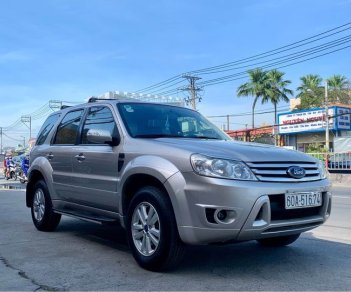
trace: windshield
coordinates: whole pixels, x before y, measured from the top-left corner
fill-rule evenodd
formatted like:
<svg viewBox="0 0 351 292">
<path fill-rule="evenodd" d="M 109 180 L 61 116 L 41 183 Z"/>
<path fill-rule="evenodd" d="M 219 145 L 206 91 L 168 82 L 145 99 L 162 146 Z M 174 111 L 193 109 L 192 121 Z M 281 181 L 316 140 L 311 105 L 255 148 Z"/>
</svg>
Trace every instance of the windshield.
<svg viewBox="0 0 351 292">
<path fill-rule="evenodd" d="M 117 106 L 123 121 L 129 134 L 135 138 L 148 138 L 171 137 L 208 139 L 231 140 L 228 136 L 205 118 L 197 112 L 190 109 L 166 105 L 138 103 L 119 103 Z"/>
</svg>

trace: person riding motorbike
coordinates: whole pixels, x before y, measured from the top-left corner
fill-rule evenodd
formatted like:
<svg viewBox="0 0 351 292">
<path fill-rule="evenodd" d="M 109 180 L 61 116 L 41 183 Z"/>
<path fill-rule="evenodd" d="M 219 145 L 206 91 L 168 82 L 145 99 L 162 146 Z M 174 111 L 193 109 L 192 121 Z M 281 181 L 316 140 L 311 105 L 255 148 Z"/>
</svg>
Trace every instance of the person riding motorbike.
<svg viewBox="0 0 351 292">
<path fill-rule="evenodd" d="M 27 155 L 22 157 L 21 158 L 21 172 L 19 176 L 20 180 L 21 183 L 25 183 L 27 181 L 27 177 L 29 166 L 29 156 Z"/>
<path fill-rule="evenodd" d="M 11 178 L 13 178 L 12 172 L 14 175 L 15 173 L 15 169 L 16 165 L 12 159 L 12 156 L 9 156 L 6 164 L 7 168 L 6 178 L 7 180 Z"/>
<path fill-rule="evenodd" d="M 6 156 L 3 162 L 3 173 L 5 178 L 6 178 L 7 172 L 7 161 L 8 157 Z"/>
</svg>

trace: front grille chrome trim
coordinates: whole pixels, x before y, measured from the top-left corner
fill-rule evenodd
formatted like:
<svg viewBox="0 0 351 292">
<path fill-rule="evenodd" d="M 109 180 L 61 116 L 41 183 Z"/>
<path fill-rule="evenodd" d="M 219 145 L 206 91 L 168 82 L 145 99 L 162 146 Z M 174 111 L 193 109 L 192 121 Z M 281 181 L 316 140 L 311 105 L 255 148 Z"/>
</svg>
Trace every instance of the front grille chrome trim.
<svg viewBox="0 0 351 292">
<path fill-rule="evenodd" d="M 290 161 L 284 161 L 280 162 L 248 162 L 246 163 L 252 171 L 260 181 L 271 182 L 303 182 L 316 181 L 321 180 L 319 171 L 317 163 L 313 162 L 306 162 L 296 161 L 298 162 Z M 287 169 L 292 166 L 296 166 L 304 168 L 307 174 L 302 178 L 299 179 L 291 177 L 287 172 Z"/>
</svg>

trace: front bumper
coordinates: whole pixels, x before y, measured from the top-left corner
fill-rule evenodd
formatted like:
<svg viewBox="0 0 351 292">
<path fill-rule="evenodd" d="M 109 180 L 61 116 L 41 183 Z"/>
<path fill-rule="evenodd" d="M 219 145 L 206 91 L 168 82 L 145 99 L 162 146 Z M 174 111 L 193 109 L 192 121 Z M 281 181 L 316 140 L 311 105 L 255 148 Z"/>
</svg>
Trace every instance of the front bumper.
<svg viewBox="0 0 351 292">
<path fill-rule="evenodd" d="M 330 182 L 325 180 L 297 183 L 277 183 L 253 181 L 239 181 L 206 177 L 191 173 L 177 173 L 166 181 L 165 186 L 170 195 L 176 218 L 179 234 L 183 242 L 190 244 L 204 244 L 231 241 L 241 241 L 294 234 L 306 231 L 321 225 L 330 216 L 331 204 Z M 302 192 L 311 191 L 322 191 L 322 206 L 318 207 L 308 208 L 294 212 L 284 210 L 279 201 L 285 193 L 294 191 Z M 212 218 L 219 210 L 226 210 L 231 213 L 228 221 L 221 222 Z"/>
</svg>

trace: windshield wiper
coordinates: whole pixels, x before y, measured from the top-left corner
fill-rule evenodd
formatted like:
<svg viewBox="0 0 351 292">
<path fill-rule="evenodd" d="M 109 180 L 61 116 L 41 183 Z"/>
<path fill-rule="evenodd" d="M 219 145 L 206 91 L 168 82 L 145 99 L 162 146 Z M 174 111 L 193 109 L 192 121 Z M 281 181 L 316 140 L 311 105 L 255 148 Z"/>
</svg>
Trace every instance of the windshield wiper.
<svg viewBox="0 0 351 292">
<path fill-rule="evenodd" d="M 205 139 L 220 140 L 224 140 L 222 139 L 217 137 L 209 136 L 187 136 L 183 138 L 192 138 L 201 139 Z"/>
<path fill-rule="evenodd" d="M 184 136 L 177 135 L 163 134 L 140 134 L 132 136 L 135 138 L 168 138 L 166 137 L 175 138 L 184 138 Z"/>
</svg>

